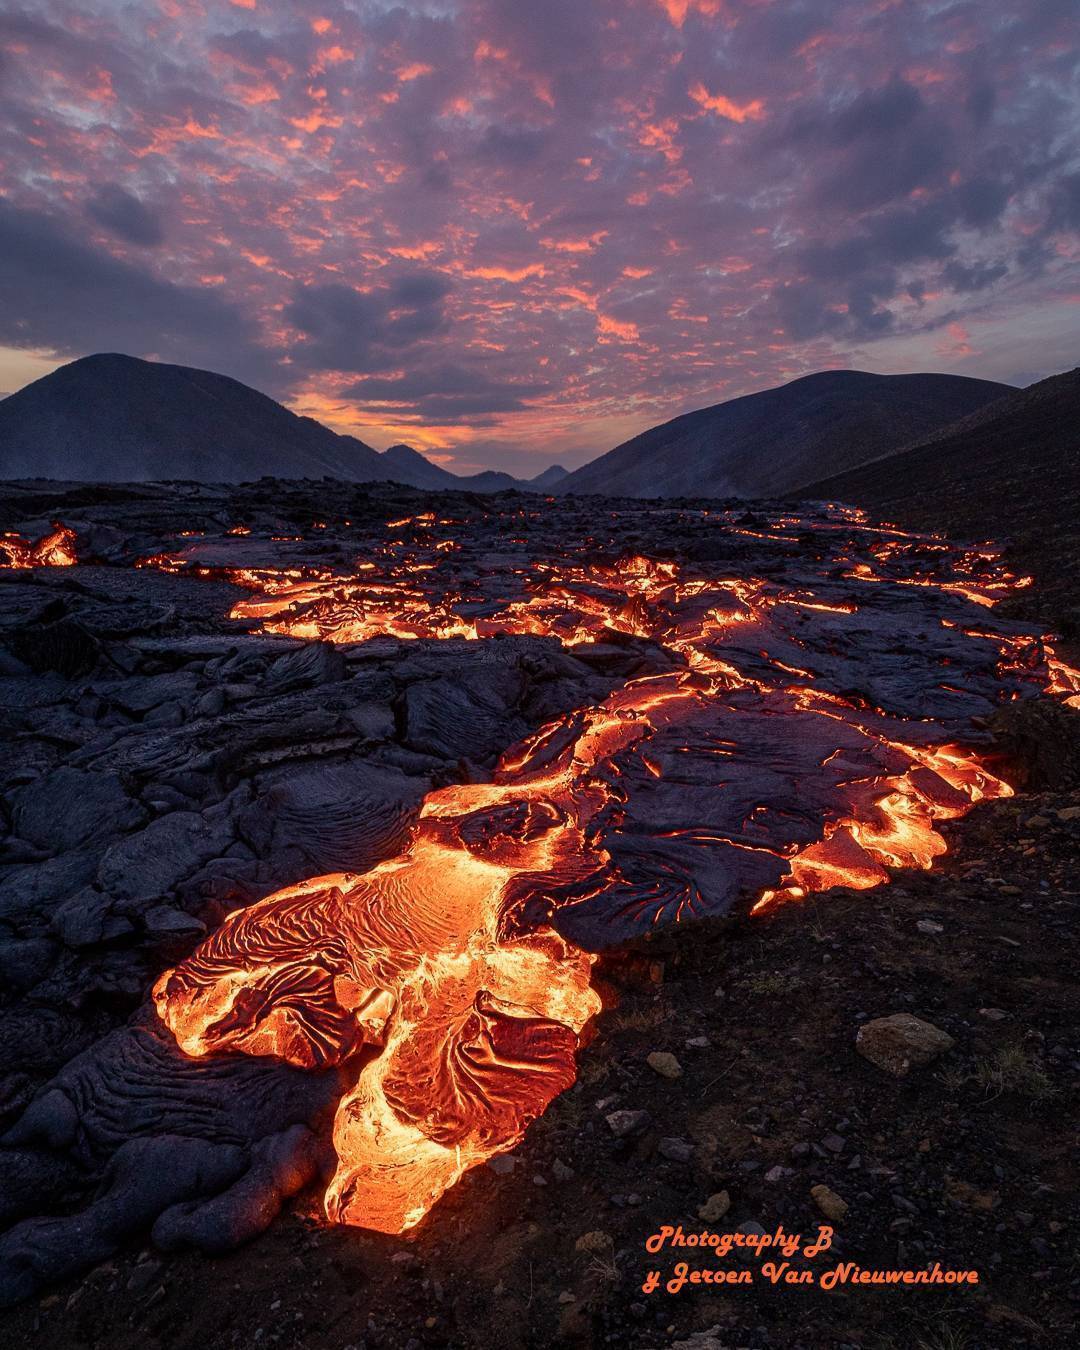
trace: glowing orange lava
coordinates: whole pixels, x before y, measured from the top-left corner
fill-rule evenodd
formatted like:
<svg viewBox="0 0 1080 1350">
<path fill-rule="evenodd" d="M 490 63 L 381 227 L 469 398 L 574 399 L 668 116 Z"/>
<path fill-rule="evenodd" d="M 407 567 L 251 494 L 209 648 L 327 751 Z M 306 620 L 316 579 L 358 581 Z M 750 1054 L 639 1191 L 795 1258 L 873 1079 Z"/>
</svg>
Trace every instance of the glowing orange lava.
<svg viewBox="0 0 1080 1350">
<path fill-rule="evenodd" d="M 15 533 L 0 534 L 0 568 L 23 569 L 38 567 L 64 567 L 74 565 L 77 561 L 75 550 L 75 531 L 54 521 L 52 532 L 35 543 Z"/>
<path fill-rule="evenodd" d="M 577 1038 L 600 1004 L 588 981 L 603 924 L 616 935 L 723 910 L 740 889 L 758 893 L 757 912 L 832 886 L 875 887 L 895 868 L 927 867 L 946 849 L 937 824 L 1012 789 L 921 707 L 930 699 L 945 725 L 963 726 L 969 701 L 1025 684 L 1075 695 L 1080 678 L 1021 636 L 973 628 L 969 604 L 985 609 L 1020 580 L 1005 572 L 994 553 L 952 551 L 943 541 L 867 525 L 861 513 L 835 507 L 813 526 L 834 553 L 814 583 L 771 566 L 752 576 L 636 555 L 604 560 L 565 555 L 463 569 L 458 558 L 466 542 L 438 533 L 453 524 L 429 514 L 390 522 L 395 536 L 345 576 L 321 566 L 228 566 L 195 551 L 155 556 L 144 564 L 227 576 L 255 593 L 231 612 L 271 633 L 352 645 L 376 637 L 479 640 L 505 634 L 555 637 L 566 646 L 632 641 L 660 644 L 672 668 L 627 681 L 600 703 L 557 718 L 504 754 L 490 784 L 443 788 L 427 796 L 407 851 L 364 874 L 315 877 L 236 914 L 154 988 L 158 1011 L 188 1055 L 241 1051 L 313 1068 L 355 1061 L 356 1081 L 341 1101 L 333 1133 L 339 1163 L 325 1200 L 329 1218 L 395 1233 L 416 1223 L 467 1168 L 516 1144 L 529 1121 L 573 1081 Z M 804 518 L 778 515 L 729 530 L 794 557 Z M 912 624 L 925 644 L 940 644 L 905 684 Z M 922 587 L 941 609 L 936 618 L 916 595 L 899 588 Z M 874 669 L 879 648 L 893 661 Z"/>
</svg>

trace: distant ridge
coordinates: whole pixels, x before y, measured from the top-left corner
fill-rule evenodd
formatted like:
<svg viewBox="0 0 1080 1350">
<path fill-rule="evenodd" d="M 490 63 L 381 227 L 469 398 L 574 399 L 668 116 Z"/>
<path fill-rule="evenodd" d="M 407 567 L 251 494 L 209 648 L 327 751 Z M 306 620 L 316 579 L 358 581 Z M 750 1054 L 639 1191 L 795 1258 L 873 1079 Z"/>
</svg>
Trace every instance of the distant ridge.
<svg viewBox="0 0 1080 1350">
<path fill-rule="evenodd" d="M 568 476 L 568 471 L 562 466 L 557 464 L 551 466 L 543 472 L 528 480 L 531 485 L 538 488 L 552 488 Z"/>
<path fill-rule="evenodd" d="M 143 481 L 183 479 L 207 482 L 245 482 L 266 476 L 286 478 L 334 478 L 350 481 L 392 481 L 424 489 L 493 492 L 510 489 L 540 490 L 507 474 L 491 470 L 468 476 L 455 475 L 402 443 L 381 454 L 356 437 L 337 434 L 316 420 L 297 415 L 265 395 L 229 377 L 202 370 L 110 353 L 87 356 L 66 365 L 0 401 L 0 479 L 37 478 L 74 481 Z"/>
<path fill-rule="evenodd" d="M 558 491 L 650 497 L 707 496 L 757 496 L 783 494 L 830 474 L 859 464 L 919 438 L 1013 390 L 1009 385 L 957 376 L 932 374 L 885 375 L 838 369 L 809 375 L 786 384 L 689 413 L 640 434 L 568 475 L 558 486 Z"/>
<path fill-rule="evenodd" d="M 430 461 L 412 447 L 402 442 L 389 447 L 382 455 L 383 465 L 387 471 L 387 476 L 416 487 L 444 490 L 448 484 L 455 485 L 460 481 L 451 473 Z"/>
</svg>

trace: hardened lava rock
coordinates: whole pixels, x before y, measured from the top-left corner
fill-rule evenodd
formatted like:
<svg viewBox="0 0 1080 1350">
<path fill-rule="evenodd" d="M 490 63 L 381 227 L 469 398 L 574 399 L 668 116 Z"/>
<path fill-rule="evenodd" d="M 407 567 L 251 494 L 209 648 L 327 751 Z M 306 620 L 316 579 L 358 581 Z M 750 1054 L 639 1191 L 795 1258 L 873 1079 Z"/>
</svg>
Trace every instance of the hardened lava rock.
<svg viewBox="0 0 1080 1350">
<path fill-rule="evenodd" d="M 871 524 L 844 507 L 547 500 L 266 481 L 236 489 L 175 485 L 6 487 L 0 497 L 9 531 L 0 569 L 0 717 L 8 750 L 0 848 L 0 1119 L 7 1128 L 0 1165 L 0 1298 L 16 1300 L 148 1233 L 159 1246 L 221 1250 L 261 1230 L 299 1186 L 324 1178 L 328 1218 L 394 1231 L 415 1223 L 468 1166 L 514 1144 L 529 1121 L 572 1081 L 578 1037 L 598 1004 L 588 982 L 593 952 L 635 936 L 751 905 L 762 909 L 838 884 L 871 889 L 898 867 L 926 866 L 945 848 L 936 824 L 1009 789 L 995 769 L 991 722 L 1022 743 L 1035 696 L 1074 701 L 1080 685 L 1036 630 L 998 618 L 993 603 L 1019 585 L 993 552 Z"/>
</svg>

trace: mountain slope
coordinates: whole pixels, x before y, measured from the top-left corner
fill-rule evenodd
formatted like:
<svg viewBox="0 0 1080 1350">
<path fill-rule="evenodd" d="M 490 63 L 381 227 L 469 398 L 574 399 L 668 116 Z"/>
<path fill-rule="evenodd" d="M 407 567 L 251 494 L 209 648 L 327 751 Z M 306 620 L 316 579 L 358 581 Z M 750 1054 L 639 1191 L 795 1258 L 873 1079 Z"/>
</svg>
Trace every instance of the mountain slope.
<svg viewBox="0 0 1080 1350">
<path fill-rule="evenodd" d="M 1080 407 L 1080 367 L 1016 391 L 942 430 L 918 445 L 807 487 L 800 496 L 841 500 L 865 507 L 871 514 L 917 529 L 937 530 L 959 538 L 1011 540 L 1010 565 L 1019 572 L 1034 572 L 1040 583 L 1036 589 L 1019 591 L 1003 607 L 1058 629 L 1073 641 L 1080 639 Z"/>
<path fill-rule="evenodd" d="M 297 416 L 268 397 L 232 379 L 214 373 L 114 354 L 98 354 L 71 362 L 0 402 L 0 478 L 38 477 L 106 481 L 139 481 L 168 478 L 207 481 L 242 481 L 268 476 L 317 478 L 327 476 L 359 481 L 388 478 L 382 457 L 357 438 L 338 435 L 313 419 Z"/>
<path fill-rule="evenodd" d="M 1006 534 L 1040 528 L 1040 502 L 1055 502 L 1053 516 L 1060 516 L 1062 500 L 1077 499 L 1072 519 L 1080 531 L 1080 371 L 1080 367 L 1010 394 L 895 453 L 808 485 L 799 496 L 847 501 L 911 524 L 937 528 L 951 527 L 969 535 Z"/>
<path fill-rule="evenodd" d="M 539 474 L 528 480 L 530 485 L 537 488 L 550 489 L 554 487 L 569 475 L 568 471 L 562 466 L 558 464 L 554 464 Z"/>
<path fill-rule="evenodd" d="M 381 456 L 385 470 L 385 477 L 415 487 L 443 490 L 461 486 L 461 479 L 431 461 L 407 444 L 399 443 L 388 448 Z"/>
<path fill-rule="evenodd" d="M 931 374 L 886 376 L 842 370 L 820 372 L 780 386 L 690 413 L 642 433 L 565 477 L 557 490 L 578 493 L 606 493 L 641 497 L 770 495 L 789 492 L 825 475 L 845 469 L 909 443 L 1011 391 L 1011 386 L 963 377 Z"/>
</svg>

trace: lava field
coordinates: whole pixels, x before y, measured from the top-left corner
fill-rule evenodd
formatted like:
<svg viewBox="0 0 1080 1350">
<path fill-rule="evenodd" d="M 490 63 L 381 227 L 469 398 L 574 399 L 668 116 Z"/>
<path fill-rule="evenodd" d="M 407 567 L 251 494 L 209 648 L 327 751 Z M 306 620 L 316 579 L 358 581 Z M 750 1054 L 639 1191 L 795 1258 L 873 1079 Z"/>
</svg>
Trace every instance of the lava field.
<svg viewBox="0 0 1080 1350">
<path fill-rule="evenodd" d="M 1076 702 L 1080 683 L 1038 629 L 997 617 L 994 602 L 1024 586 L 994 551 L 880 525 L 847 507 L 491 497 L 269 480 L 246 486 L 7 486 L 0 551 L 0 707 L 8 748 L 0 888 L 0 1116 L 7 1128 L 0 1165 L 0 1297 L 13 1302 L 149 1233 L 161 1249 L 227 1250 L 267 1226 L 286 1198 L 322 1177 L 328 1219 L 394 1233 L 417 1223 L 466 1169 L 517 1144 L 529 1123 L 575 1080 L 575 1053 L 601 1001 L 589 982 L 596 954 L 664 927 L 745 909 L 756 915 L 836 885 L 872 890 L 902 868 L 928 868 L 945 847 L 937 825 L 1010 790 L 990 729 L 1003 704 L 1049 693 Z"/>
</svg>

